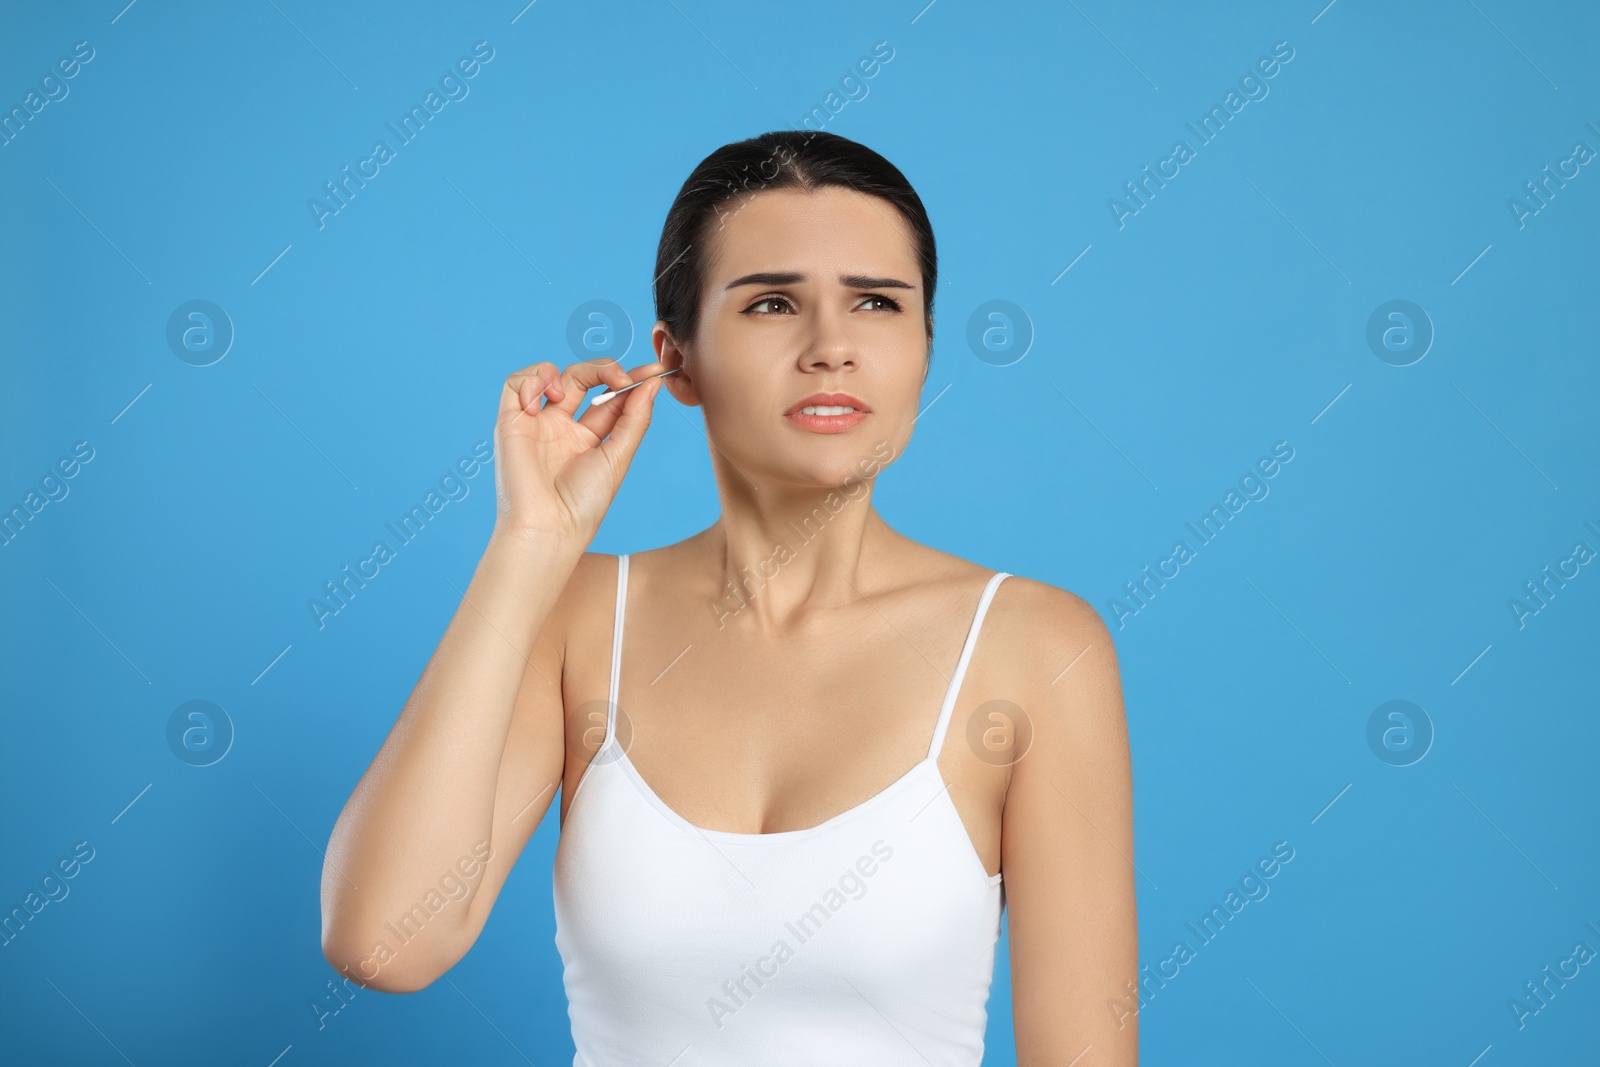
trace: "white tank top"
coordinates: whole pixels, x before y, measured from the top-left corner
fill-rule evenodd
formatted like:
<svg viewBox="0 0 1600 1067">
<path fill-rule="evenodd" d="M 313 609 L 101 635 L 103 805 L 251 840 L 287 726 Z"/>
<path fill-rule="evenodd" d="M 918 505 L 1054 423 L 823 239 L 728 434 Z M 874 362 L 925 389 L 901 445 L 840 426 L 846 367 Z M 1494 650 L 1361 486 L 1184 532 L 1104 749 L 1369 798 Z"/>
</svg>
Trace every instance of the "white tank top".
<svg viewBox="0 0 1600 1067">
<path fill-rule="evenodd" d="M 754 1065 L 979 1065 L 982 1059 L 988 999 L 1004 901 L 1001 875 L 988 876 L 936 764 L 984 614 L 1006 572 L 993 574 L 980 599 L 923 760 L 877 795 L 809 829 L 756 834 L 700 829 L 668 807 L 639 774 L 614 734 L 629 557 L 620 555 L 607 724 L 603 743 L 578 782 L 559 838 L 553 869 L 555 929 L 576 1052 L 573 1067 L 750 1067 Z"/>
</svg>

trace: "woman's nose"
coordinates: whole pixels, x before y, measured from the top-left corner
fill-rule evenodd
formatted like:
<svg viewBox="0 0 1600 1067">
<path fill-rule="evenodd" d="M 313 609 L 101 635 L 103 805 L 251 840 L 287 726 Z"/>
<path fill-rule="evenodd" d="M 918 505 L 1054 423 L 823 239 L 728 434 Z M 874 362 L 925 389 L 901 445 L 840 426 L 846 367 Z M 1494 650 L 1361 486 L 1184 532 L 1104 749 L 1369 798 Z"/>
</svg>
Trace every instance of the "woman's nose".
<svg viewBox="0 0 1600 1067">
<path fill-rule="evenodd" d="M 816 367 L 835 368 L 856 362 L 857 353 L 845 321 L 837 315 L 819 314 L 813 320 L 810 334 L 803 358 L 805 365 Z"/>
</svg>

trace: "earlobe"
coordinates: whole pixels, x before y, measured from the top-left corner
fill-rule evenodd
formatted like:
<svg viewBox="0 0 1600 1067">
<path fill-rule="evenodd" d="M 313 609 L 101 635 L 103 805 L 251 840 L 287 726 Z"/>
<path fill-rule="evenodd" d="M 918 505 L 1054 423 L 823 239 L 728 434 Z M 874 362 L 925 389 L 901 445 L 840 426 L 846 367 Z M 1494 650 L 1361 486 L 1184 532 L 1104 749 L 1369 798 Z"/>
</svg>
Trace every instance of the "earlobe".
<svg viewBox="0 0 1600 1067">
<path fill-rule="evenodd" d="M 700 406 L 701 402 L 695 382 L 692 378 L 688 360 L 686 358 L 677 364 L 679 369 L 676 373 L 662 379 L 663 385 L 679 403 L 691 407 Z"/>
</svg>

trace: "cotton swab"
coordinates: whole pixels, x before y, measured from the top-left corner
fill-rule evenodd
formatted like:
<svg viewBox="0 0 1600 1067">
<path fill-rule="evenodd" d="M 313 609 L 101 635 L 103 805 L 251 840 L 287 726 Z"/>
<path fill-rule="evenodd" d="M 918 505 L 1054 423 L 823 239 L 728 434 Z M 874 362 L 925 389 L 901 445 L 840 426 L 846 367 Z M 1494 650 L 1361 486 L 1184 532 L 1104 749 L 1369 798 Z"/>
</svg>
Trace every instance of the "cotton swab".
<svg viewBox="0 0 1600 1067">
<path fill-rule="evenodd" d="M 648 377 L 618 390 L 605 392 L 595 397 L 590 403 L 591 408 L 599 405 L 655 378 L 663 377 L 682 370 L 682 366 Z"/>
</svg>

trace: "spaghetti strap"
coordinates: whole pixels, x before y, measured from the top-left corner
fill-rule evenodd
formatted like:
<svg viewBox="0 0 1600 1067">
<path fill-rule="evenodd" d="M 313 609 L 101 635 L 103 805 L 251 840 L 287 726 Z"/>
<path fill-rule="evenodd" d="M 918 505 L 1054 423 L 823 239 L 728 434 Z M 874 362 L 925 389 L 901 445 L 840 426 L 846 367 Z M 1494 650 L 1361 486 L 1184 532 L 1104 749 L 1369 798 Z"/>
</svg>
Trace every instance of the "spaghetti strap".
<svg viewBox="0 0 1600 1067">
<path fill-rule="evenodd" d="M 614 617 L 614 629 L 609 688 L 606 731 L 601 748 L 609 744 L 615 732 L 615 728 L 619 683 L 629 557 L 627 553 L 618 556 L 618 571 Z"/>
<path fill-rule="evenodd" d="M 929 761 L 937 760 L 957 699 L 962 681 L 971 658 L 983 620 L 1001 581 L 1010 576 L 1008 572 L 999 571 L 991 576 L 983 592 L 973 618 L 956 668 L 947 690 L 927 757 Z"/>
</svg>

